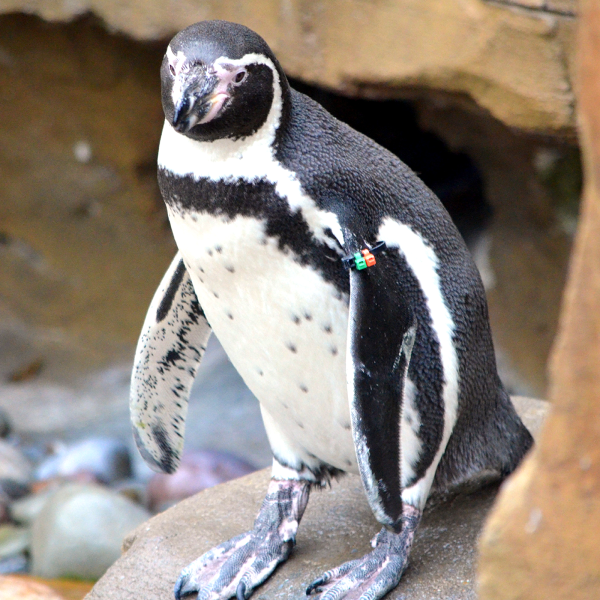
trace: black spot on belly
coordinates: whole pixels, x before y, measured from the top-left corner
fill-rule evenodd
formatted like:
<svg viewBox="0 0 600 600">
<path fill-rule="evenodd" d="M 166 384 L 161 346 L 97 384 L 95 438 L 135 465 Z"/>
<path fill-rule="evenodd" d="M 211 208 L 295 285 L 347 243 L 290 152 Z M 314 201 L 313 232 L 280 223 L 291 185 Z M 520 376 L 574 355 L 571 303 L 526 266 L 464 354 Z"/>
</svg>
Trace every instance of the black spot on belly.
<svg viewBox="0 0 600 600">
<path fill-rule="evenodd" d="M 228 312 L 227 315 L 230 320 L 233 320 L 234 318 L 231 312 Z"/>
<path fill-rule="evenodd" d="M 216 252 L 220 254 L 222 253 L 222 247 L 220 245 L 216 245 L 215 248 Z"/>
<path fill-rule="evenodd" d="M 209 256 L 213 256 L 213 252 L 212 249 L 207 249 L 207 254 L 208 252 Z"/>
<path fill-rule="evenodd" d="M 297 347 L 293 344 L 290 342 L 289 341 L 286 345 L 287 348 L 293 353 L 297 353 Z"/>
<path fill-rule="evenodd" d="M 331 354 L 334 356 L 336 356 L 338 354 L 338 350 L 337 347 L 333 346 L 331 346 L 330 349 Z"/>
<path fill-rule="evenodd" d="M 303 383 L 299 385 L 300 390 L 305 393 L 308 393 L 308 389 L 306 385 Z"/>
<path fill-rule="evenodd" d="M 331 334 L 332 332 L 332 326 L 329 324 L 327 324 L 323 326 L 323 331 L 324 329 L 325 333 Z"/>
<path fill-rule="evenodd" d="M 349 423 L 345 423 L 344 425 L 343 423 L 343 427 L 345 430 L 349 430 L 351 429 L 351 425 Z"/>
<path fill-rule="evenodd" d="M 304 425 L 301 422 L 297 421 L 296 420 L 296 424 L 299 428 L 304 429 Z"/>
<path fill-rule="evenodd" d="M 350 459 L 345 459 L 347 460 L 345 461 L 347 466 L 352 466 L 352 461 L 348 460 Z"/>
<path fill-rule="evenodd" d="M 225 268 L 228 272 L 233 273 L 235 272 L 235 268 L 231 265 L 225 265 Z"/>
<path fill-rule="evenodd" d="M 301 321 L 300 318 L 296 315 L 292 315 L 291 319 L 295 324 L 299 325 Z"/>
<path fill-rule="evenodd" d="M 214 297 L 218 299 L 219 297 L 218 293 L 214 291 L 212 292 L 214 296 Z"/>
<path fill-rule="evenodd" d="M 262 377 L 264 375 L 263 371 L 259 368 L 257 370 L 258 375 Z"/>
<path fill-rule="evenodd" d="M 313 318 L 311 313 L 307 311 L 305 311 L 304 316 L 307 321 L 311 321 L 312 319 Z"/>
<path fill-rule="evenodd" d="M 204 269 L 199 265 L 197 265 L 198 270 L 202 273 L 204 273 Z"/>
</svg>

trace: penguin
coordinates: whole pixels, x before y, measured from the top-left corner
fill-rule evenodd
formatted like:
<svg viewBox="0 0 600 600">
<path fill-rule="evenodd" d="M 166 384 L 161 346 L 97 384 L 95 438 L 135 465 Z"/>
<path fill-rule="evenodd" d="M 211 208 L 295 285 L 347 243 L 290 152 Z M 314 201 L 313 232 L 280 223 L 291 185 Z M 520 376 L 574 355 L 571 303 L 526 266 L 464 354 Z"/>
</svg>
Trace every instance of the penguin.
<svg viewBox="0 0 600 600">
<path fill-rule="evenodd" d="M 483 470 L 509 475 L 533 443 L 497 374 L 485 296 L 480 276 L 462 239 L 441 203 L 417 176 L 395 156 L 326 112 L 320 105 L 290 87 L 281 66 L 263 38 L 244 26 L 224 21 L 201 21 L 179 32 L 169 44 L 161 66 L 162 100 L 165 118 L 158 156 L 158 178 L 178 250 L 150 305 L 136 351 L 130 400 L 134 436 L 141 453 L 152 469 L 173 473 L 181 457 L 188 394 L 212 331 L 258 401 L 273 454 L 272 478 L 253 529 L 215 547 L 185 568 L 175 584 L 174 598 L 246 599 L 291 553 L 310 491 L 345 473 L 359 473 L 370 508 L 382 527 L 367 555 L 329 570 L 309 585 L 306 592 L 327 600 L 346 598 L 379 599 L 398 584 L 407 565 L 413 538 L 430 491 L 456 484 Z"/>
</svg>

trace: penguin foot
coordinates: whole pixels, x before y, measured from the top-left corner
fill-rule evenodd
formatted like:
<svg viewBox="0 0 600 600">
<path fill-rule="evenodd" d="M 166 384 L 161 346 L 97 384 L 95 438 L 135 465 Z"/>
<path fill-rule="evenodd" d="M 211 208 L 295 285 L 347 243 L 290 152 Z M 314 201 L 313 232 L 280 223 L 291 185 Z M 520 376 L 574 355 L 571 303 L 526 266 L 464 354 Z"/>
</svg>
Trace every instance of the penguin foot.
<svg viewBox="0 0 600 600">
<path fill-rule="evenodd" d="M 252 531 L 239 535 L 207 552 L 184 569 L 177 580 L 174 591 L 175 599 L 180 600 L 196 598 L 200 600 L 225 600 L 235 597 L 239 600 L 247 600 L 255 588 L 264 582 L 279 564 L 287 559 L 294 545 L 298 525 L 308 501 L 310 486 L 309 482 L 294 480 L 272 480 L 267 494 Z"/>
<path fill-rule="evenodd" d="M 408 564 L 408 559 L 415 531 L 421 517 L 422 512 L 416 508 L 406 504 L 403 508 L 403 530 L 399 533 L 394 533 L 384 528 L 371 541 L 374 550 L 360 559 L 350 561 L 327 572 L 308 586 L 306 594 L 321 594 L 318 600 L 377 600 L 397 586 Z"/>
</svg>

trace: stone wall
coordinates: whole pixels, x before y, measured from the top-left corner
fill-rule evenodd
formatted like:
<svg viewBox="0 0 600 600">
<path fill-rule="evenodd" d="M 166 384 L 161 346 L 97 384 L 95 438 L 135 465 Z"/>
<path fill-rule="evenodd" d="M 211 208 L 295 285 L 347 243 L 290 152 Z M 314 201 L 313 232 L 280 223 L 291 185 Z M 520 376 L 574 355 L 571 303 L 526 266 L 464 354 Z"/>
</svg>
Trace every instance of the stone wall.
<svg viewBox="0 0 600 600">
<path fill-rule="evenodd" d="M 101 18 L 111 30 L 120 31 L 140 40 L 165 39 L 189 24 L 203 19 L 218 18 L 244 23 L 265 37 L 289 74 L 304 81 L 352 94 L 388 95 L 409 87 L 440 89 L 467 95 L 506 124 L 528 130 L 555 132 L 572 132 L 574 128 L 574 96 L 571 83 L 576 0 L 397 0 L 389 2 L 365 2 L 361 0 L 288 0 L 284 2 L 272 0 L 222 0 L 215 2 L 192 0 L 169 2 L 136 0 L 0 0 L 0 12 L 21 11 L 37 14 L 50 21 L 68 21 L 89 11 Z"/>
<path fill-rule="evenodd" d="M 581 217 L 561 314 L 560 327 L 551 363 L 551 395 L 553 407 L 537 447 L 503 489 L 498 504 L 489 521 L 481 543 L 480 588 L 481 600 L 532 600 L 540 598 L 587 600 L 600 597 L 600 449 L 599 442 L 600 426 L 600 112 L 600 5 L 592 0 L 586 0 L 582 5 L 582 16 L 579 40 L 579 71 L 580 126 L 585 168 L 585 187 Z"/>
</svg>

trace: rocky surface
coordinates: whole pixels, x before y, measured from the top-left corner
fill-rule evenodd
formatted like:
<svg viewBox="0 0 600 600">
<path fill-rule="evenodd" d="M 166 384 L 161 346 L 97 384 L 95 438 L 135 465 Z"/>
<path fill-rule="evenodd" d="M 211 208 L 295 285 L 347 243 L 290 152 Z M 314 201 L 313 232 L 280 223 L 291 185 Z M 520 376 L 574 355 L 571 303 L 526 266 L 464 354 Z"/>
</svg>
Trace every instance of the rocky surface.
<svg viewBox="0 0 600 600">
<path fill-rule="evenodd" d="M 90 583 L 68 580 L 46 580 L 29 576 L 0 576 L 0 600 L 80 600 L 91 587 Z"/>
<path fill-rule="evenodd" d="M 121 495 L 98 486 L 71 484 L 58 490 L 43 507 L 33 523 L 31 549 L 33 574 L 45 577 L 71 577 L 91 580 L 100 577 L 119 555 L 122 538 L 130 531 L 148 518 L 150 513 Z"/>
<path fill-rule="evenodd" d="M 264 496 L 269 476 L 269 470 L 265 470 L 205 491 L 179 504 L 142 525 L 124 541 L 124 553 L 87 596 L 88 600 L 125 600 L 143 597 L 147 600 L 171 598 L 174 581 L 181 569 L 211 547 L 250 528 Z M 399 586 L 389 598 L 468 600 L 476 599 L 475 582 L 476 542 L 484 519 L 494 500 L 498 486 L 493 484 L 470 494 L 458 491 L 433 498 L 416 536 L 410 565 Z M 346 476 L 320 492 L 313 492 L 298 534 L 297 545 L 292 556 L 255 595 L 258 599 L 283 600 L 302 597 L 306 586 L 323 571 L 370 551 L 369 541 L 380 528 L 368 506 L 358 476 Z M 536 435 L 547 410 L 546 402 L 518 398 L 514 403 L 528 426 Z"/>
<path fill-rule="evenodd" d="M 82 440 L 72 444 L 62 446 L 54 453 L 41 462 L 36 468 L 35 475 L 37 479 L 50 479 L 54 477 L 72 477 L 82 473 L 87 473 L 100 482 L 107 484 L 131 477 L 132 473 L 131 462 L 128 446 L 118 439 L 102 437 L 94 437 Z"/>
<path fill-rule="evenodd" d="M 561 314 L 560 328 L 551 363 L 551 395 L 553 407 L 538 446 L 503 489 L 482 537 L 480 575 L 482 600 L 534 600 L 540 598 L 552 598 L 558 600 L 587 600 L 600 597 L 600 449 L 598 442 L 600 418 L 600 216 L 600 46 L 600 5 L 591 0 L 581 2 L 582 16 L 579 43 L 580 126 L 583 145 L 586 181 L 581 218 Z"/>
<path fill-rule="evenodd" d="M 197 20 L 219 18 L 243 23 L 260 32 L 275 51 L 287 72 L 305 81 L 351 94 L 385 96 L 401 93 L 401 88 L 419 88 L 441 89 L 469 96 L 505 123 L 525 129 L 547 131 L 574 130 L 574 96 L 570 79 L 577 0 L 513 0 L 496 2 L 475 0 L 398 0 L 387 3 L 333 0 L 310 3 L 294 0 L 283 4 L 266 0 L 226 0 L 209 4 L 196 0 L 171 3 L 141 0 L 74 0 L 1 0 L 1 12 L 24 11 L 37 14 L 48 20 L 68 20 L 91 11 L 111 27 L 139 39 L 164 39 Z"/>
</svg>

